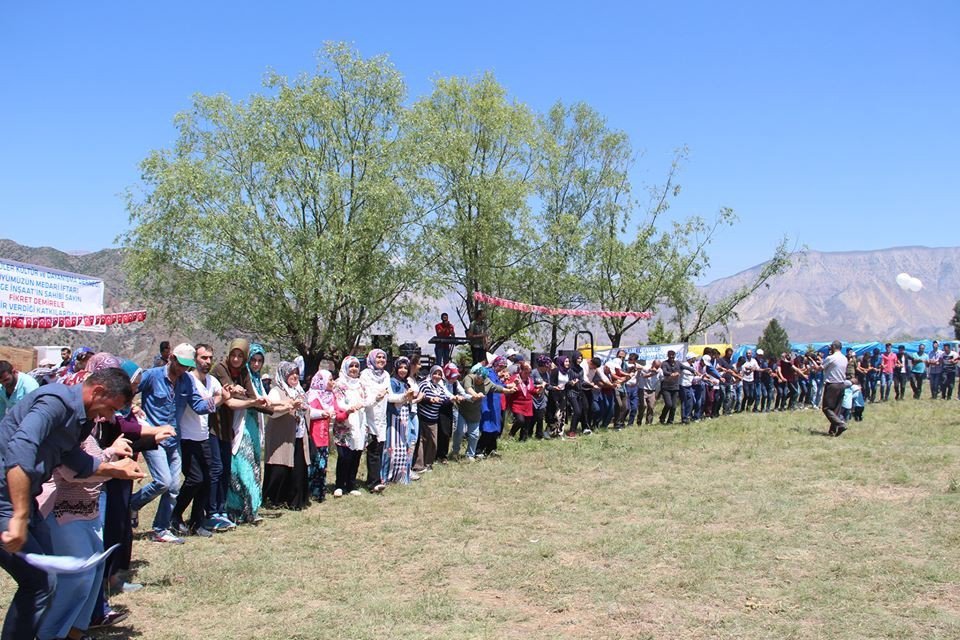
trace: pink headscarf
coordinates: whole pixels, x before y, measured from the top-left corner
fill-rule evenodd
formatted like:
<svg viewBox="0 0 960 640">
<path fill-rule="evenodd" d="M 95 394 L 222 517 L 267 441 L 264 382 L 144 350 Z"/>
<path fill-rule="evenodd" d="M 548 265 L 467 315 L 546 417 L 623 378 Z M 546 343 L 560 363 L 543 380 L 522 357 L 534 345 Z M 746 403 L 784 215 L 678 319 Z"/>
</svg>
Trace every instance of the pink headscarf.
<svg viewBox="0 0 960 640">
<path fill-rule="evenodd" d="M 327 389 L 328 384 L 332 378 L 332 374 L 327 369 L 319 369 L 315 374 L 311 380 L 310 389 L 307 394 L 308 402 L 312 402 L 314 399 L 318 399 L 322 407 L 327 408 L 333 405 L 334 396 L 333 392 Z"/>
</svg>

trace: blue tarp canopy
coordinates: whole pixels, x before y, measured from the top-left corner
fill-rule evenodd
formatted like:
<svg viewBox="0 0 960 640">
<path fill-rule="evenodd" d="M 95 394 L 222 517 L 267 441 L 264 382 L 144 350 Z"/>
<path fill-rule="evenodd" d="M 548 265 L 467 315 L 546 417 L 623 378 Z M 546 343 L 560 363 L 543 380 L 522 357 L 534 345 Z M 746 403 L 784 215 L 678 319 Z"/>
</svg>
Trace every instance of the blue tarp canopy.
<svg viewBox="0 0 960 640">
<path fill-rule="evenodd" d="M 858 358 L 877 349 L 882 353 L 885 351 L 885 343 L 877 342 L 843 342 L 843 349 L 852 348 Z M 825 355 L 829 353 L 830 342 L 792 342 L 790 346 L 792 351 L 796 353 L 806 353 L 810 348 Z M 921 344 L 925 345 L 925 350 L 929 352 L 932 348 L 932 340 L 899 342 L 891 343 L 895 352 L 902 344 L 908 353 L 915 353 Z M 739 344 L 735 350 L 734 355 L 734 361 L 745 354 L 748 349 L 755 353 L 757 344 Z M 956 346 L 956 342 L 946 341 L 942 343 Z"/>
</svg>

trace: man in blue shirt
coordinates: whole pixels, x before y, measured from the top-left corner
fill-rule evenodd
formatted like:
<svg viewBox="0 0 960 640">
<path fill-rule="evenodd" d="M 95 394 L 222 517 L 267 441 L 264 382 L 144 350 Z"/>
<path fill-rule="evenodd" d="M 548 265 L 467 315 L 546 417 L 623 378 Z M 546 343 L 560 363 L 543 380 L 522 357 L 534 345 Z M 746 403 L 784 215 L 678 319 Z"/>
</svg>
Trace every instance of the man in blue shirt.
<svg viewBox="0 0 960 640">
<path fill-rule="evenodd" d="M 128 458 L 115 462 L 99 462 L 82 451 L 79 445 L 90 434 L 96 422 L 113 420 L 115 413 L 128 405 L 132 397 L 129 377 L 120 369 L 106 369 L 92 373 L 81 385 L 69 387 L 59 384 L 50 384 L 24 398 L 0 420 L 0 461 L 3 471 L 0 475 L 0 564 L 17 583 L 18 588 L 6 616 L 0 636 L 3 640 L 35 637 L 56 585 L 55 576 L 28 565 L 19 553 L 52 554 L 49 532 L 35 505 L 43 483 L 50 479 L 54 468 L 63 464 L 82 478 L 93 475 L 131 480 L 143 477 L 138 465 Z M 122 453 L 131 454 L 128 446 Z"/>
<path fill-rule="evenodd" d="M 21 399 L 38 388 L 40 384 L 31 376 L 17 371 L 11 363 L 5 360 L 0 360 L 0 407 L 0 418 Z"/>
<path fill-rule="evenodd" d="M 150 425 L 155 426 L 171 425 L 175 427 L 179 436 L 179 420 L 188 405 L 198 414 L 209 414 L 216 410 L 214 398 L 201 395 L 187 374 L 189 369 L 195 367 L 195 348 L 188 344 L 180 344 L 172 351 L 168 364 L 143 371 L 139 385 L 142 408 Z M 131 510 L 134 514 L 155 498 L 160 497 L 160 502 L 153 521 L 154 541 L 182 544 L 183 540 L 170 530 L 173 512 L 180 488 L 181 460 L 179 437 L 172 437 L 162 442 L 156 450 L 145 451 L 143 455 L 151 475 L 152 480 L 131 497 Z"/>
</svg>

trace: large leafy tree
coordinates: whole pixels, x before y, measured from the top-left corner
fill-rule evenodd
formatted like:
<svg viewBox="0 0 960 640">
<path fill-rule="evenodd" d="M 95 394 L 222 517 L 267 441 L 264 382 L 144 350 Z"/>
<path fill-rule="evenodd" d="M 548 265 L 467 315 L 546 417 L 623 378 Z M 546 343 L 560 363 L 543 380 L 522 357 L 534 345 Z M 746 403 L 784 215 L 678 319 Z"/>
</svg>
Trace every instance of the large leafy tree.
<svg viewBox="0 0 960 640">
<path fill-rule="evenodd" d="M 950 323 L 954 330 L 955 338 L 960 340 L 960 301 L 957 301 L 953 308 L 953 315 L 951 318 Z"/>
<path fill-rule="evenodd" d="M 423 206 L 436 212 L 425 221 L 425 238 L 434 256 L 429 267 L 437 287 L 426 294 L 440 296 L 452 291 L 456 298 L 458 315 L 466 328 L 476 317 L 479 306 L 472 295 L 477 291 L 504 298 L 528 298 L 528 280 L 534 268 L 531 257 L 535 241 L 528 198 L 533 194 L 538 139 L 534 115 L 526 106 L 509 100 L 504 89 L 489 72 L 475 80 L 456 77 L 436 80 L 432 94 L 414 104 L 407 119 L 411 154 L 415 154 L 424 169 L 420 177 L 432 188 Z M 523 341 L 538 320 L 528 314 L 496 308 L 487 311 L 492 349 L 509 339 Z"/>
<path fill-rule="evenodd" d="M 401 76 L 384 57 L 364 59 L 346 45 L 327 45 L 317 73 L 291 80 L 272 73 L 265 79 L 265 92 L 236 103 L 224 95 L 196 96 L 191 110 L 176 117 L 179 136 L 173 149 L 153 151 L 142 164 L 143 191 L 128 198 L 132 229 L 125 237 L 130 275 L 145 295 L 165 300 L 165 309 L 179 320 L 195 320 L 220 333 L 238 330 L 279 346 L 294 345 L 312 371 L 322 356 L 339 357 L 352 350 L 372 326 L 391 322 L 399 308 L 409 309 L 423 282 L 418 250 L 415 200 L 417 169 L 402 143 L 400 125 L 405 89 Z"/>
<path fill-rule="evenodd" d="M 626 133 L 610 129 L 605 119 L 594 109 L 582 102 L 567 106 L 558 101 L 540 120 L 541 147 L 536 192 L 541 207 L 535 223 L 541 239 L 533 257 L 537 270 L 531 279 L 531 295 L 535 304 L 553 307 L 574 308 L 584 306 L 590 297 L 584 286 L 586 247 L 591 241 L 586 223 L 615 198 L 626 181 L 626 174 L 631 158 L 631 150 Z M 564 316 L 551 316 L 543 319 L 548 336 L 550 353 L 555 353 L 576 321 Z"/>
</svg>

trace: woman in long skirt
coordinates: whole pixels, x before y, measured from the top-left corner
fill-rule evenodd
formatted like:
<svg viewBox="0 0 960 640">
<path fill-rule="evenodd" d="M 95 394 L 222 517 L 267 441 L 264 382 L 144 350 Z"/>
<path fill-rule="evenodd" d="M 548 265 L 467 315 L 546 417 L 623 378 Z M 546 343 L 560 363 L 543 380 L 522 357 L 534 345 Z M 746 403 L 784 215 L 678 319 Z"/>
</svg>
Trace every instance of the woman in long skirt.
<svg viewBox="0 0 960 640">
<path fill-rule="evenodd" d="M 263 409 L 239 409 L 234 419 L 242 422 L 235 431 L 232 446 L 229 487 L 226 500 L 227 513 L 231 521 L 238 523 L 258 524 L 263 519 L 257 514 L 262 502 L 262 447 L 265 419 Z M 246 367 L 247 379 L 243 381 L 249 395 L 252 391 L 257 398 L 267 397 L 261 378 L 261 370 L 264 362 L 265 350 L 260 344 L 250 344 Z"/>
<path fill-rule="evenodd" d="M 307 470 L 309 459 L 308 429 L 306 419 L 308 407 L 305 395 L 299 383 L 299 371 L 293 363 L 284 361 L 278 365 L 276 384 L 268 395 L 275 411 L 267 424 L 264 451 L 266 459 L 264 482 L 264 500 L 276 506 L 281 506 L 294 510 L 300 510 L 309 505 L 308 475 Z"/>
<path fill-rule="evenodd" d="M 386 483 L 409 484 L 409 463 L 412 452 L 407 443 L 411 417 L 410 408 L 415 392 L 408 386 L 407 379 L 409 372 L 409 358 L 401 357 L 394 361 L 394 374 L 389 382 L 391 386 L 387 411 L 387 421 L 382 460 L 381 476 Z"/>
</svg>

